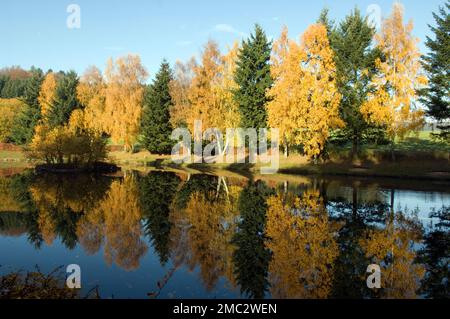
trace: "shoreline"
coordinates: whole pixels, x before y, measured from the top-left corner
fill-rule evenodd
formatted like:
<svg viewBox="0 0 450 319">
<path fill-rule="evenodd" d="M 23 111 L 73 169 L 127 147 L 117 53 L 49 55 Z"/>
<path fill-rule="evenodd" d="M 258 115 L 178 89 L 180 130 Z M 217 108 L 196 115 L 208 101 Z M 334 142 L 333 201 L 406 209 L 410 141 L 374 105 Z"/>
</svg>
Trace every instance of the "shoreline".
<svg viewBox="0 0 450 319">
<path fill-rule="evenodd" d="M 384 161 L 379 162 L 364 160 L 355 161 L 341 160 L 332 160 L 319 164 L 312 164 L 303 157 L 298 155 L 293 155 L 287 158 L 280 157 L 280 167 L 276 175 L 311 176 L 325 176 L 380 179 L 384 178 L 406 180 L 441 181 L 450 182 L 450 161 L 444 158 L 429 159 L 404 158 L 394 162 Z M 119 167 L 167 170 L 172 169 L 203 173 L 218 173 L 222 172 L 244 176 L 265 176 L 260 174 L 260 168 L 266 164 L 226 164 L 222 163 L 202 164 L 176 164 L 170 161 L 170 156 L 154 155 L 144 152 L 132 154 L 121 152 L 110 152 L 105 162 L 109 165 L 115 165 Z M 34 163 L 27 160 L 22 152 L 18 151 L 14 152 L 8 151 L 0 155 L 0 177 L 10 172 L 31 169 L 38 169 L 47 166 L 40 163 Z M 71 170 L 71 173 L 82 173 L 81 169 Z"/>
</svg>

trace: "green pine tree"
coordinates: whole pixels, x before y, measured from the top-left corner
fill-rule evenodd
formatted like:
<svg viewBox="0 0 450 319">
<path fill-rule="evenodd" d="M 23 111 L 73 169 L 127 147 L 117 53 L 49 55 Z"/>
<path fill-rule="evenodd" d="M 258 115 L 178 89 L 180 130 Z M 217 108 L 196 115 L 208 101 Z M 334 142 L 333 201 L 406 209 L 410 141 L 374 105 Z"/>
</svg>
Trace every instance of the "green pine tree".
<svg viewBox="0 0 450 319">
<path fill-rule="evenodd" d="M 27 82 L 22 99 L 26 106 L 24 110 L 17 116 L 11 134 L 11 138 L 14 143 L 20 145 L 28 144 L 31 140 L 33 138 L 35 126 L 41 117 L 40 106 L 38 100 L 41 85 L 44 79 L 44 75 L 41 69 L 31 68 L 31 75 Z"/>
<path fill-rule="evenodd" d="M 341 118 L 345 121 L 346 125 L 344 129 L 340 130 L 340 138 L 345 141 L 352 141 L 352 152 L 354 157 L 358 152 L 359 146 L 365 136 L 373 129 L 364 119 L 360 111 L 360 107 L 366 99 L 370 89 L 370 82 L 371 76 L 375 70 L 375 60 L 379 55 L 379 51 L 373 48 L 373 38 L 375 34 L 375 29 L 368 24 L 367 17 L 363 17 L 357 8 L 346 17 L 336 28 L 330 31 L 330 43 L 332 48 L 335 53 L 335 60 L 337 71 L 337 79 L 339 90 L 342 96 L 340 107 Z"/>
<path fill-rule="evenodd" d="M 232 243 L 237 247 L 233 254 L 233 261 L 235 266 L 234 273 L 242 294 L 249 298 L 262 299 L 269 288 L 268 275 L 268 269 L 271 257 L 271 253 L 264 244 L 266 239 L 265 232 L 267 217 L 267 199 L 274 194 L 273 190 L 267 186 L 265 182 L 261 181 L 254 181 L 250 180 L 248 184 L 241 193 L 239 199 L 239 208 L 241 216 L 238 226 L 238 232 L 233 236 Z"/>
<path fill-rule="evenodd" d="M 325 26 L 328 32 L 328 36 L 330 37 L 334 29 L 334 27 L 335 21 L 330 19 L 329 16 L 329 10 L 328 8 L 324 8 L 321 12 L 319 17 L 317 21 L 317 23 L 321 24 Z"/>
<path fill-rule="evenodd" d="M 71 72 L 61 74 L 63 75 L 58 80 L 54 103 L 48 116 L 48 123 L 53 127 L 67 124 L 73 111 L 81 107 L 81 106 L 77 98 L 77 88 L 79 81 L 78 77 L 75 71 L 69 71 Z"/>
<path fill-rule="evenodd" d="M 423 59 L 424 68 L 428 74 L 429 78 L 429 82 L 428 87 L 421 91 L 422 96 L 421 100 L 428 108 L 428 115 L 435 119 L 438 123 L 438 127 L 441 131 L 437 136 L 445 140 L 449 140 L 450 136 L 450 124 L 449 122 L 450 116 L 450 57 L 449 53 L 450 47 L 450 14 L 448 11 L 450 8 L 450 0 L 444 6 L 439 8 L 439 14 L 433 13 L 434 18 L 436 22 L 436 26 L 429 26 L 434 35 L 434 39 L 427 37 L 426 46 L 431 50 Z"/>
<path fill-rule="evenodd" d="M 269 42 L 263 29 L 257 24 L 254 32 L 247 41 L 243 41 L 241 49 L 238 56 L 237 67 L 235 74 L 235 80 L 238 86 L 234 93 L 234 98 L 238 104 L 242 122 L 241 125 L 245 128 L 267 128 L 267 114 L 266 105 L 268 101 L 266 94 L 267 89 L 271 87 L 273 82 L 270 72 L 270 68 L 271 42 Z"/>
<path fill-rule="evenodd" d="M 171 205 L 177 193 L 177 189 L 181 181 L 179 177 L 174 173 L 170 172 L 153 172 L 139 180 L 140 197 L 140 201 L 142 209 L 144 225 L 144 233 L 150 238 L 155 251 L 158 255 L 162 265 L 166 264 L 170 256 L 170 248 L 172 223 L 170 220 L 170 213 Z"/>
<path fill-rule="evenodd" d="M 172 131 L 172 127 L 170 123 L 170 114 L 169 110 L 173 103 L 169 89 L 169 85 L 173 78 L 172 72 L 168 63 L 164 60 L 162 63 L 154 81 L 146 90 L 144 98 L 144 107 L 142 121 L 141 125 L 142 139 L 141 141 L 143 146 L 152 153 L 163 154 L 170 154 L 173 144 L 170 138 Z"/>
</svg>

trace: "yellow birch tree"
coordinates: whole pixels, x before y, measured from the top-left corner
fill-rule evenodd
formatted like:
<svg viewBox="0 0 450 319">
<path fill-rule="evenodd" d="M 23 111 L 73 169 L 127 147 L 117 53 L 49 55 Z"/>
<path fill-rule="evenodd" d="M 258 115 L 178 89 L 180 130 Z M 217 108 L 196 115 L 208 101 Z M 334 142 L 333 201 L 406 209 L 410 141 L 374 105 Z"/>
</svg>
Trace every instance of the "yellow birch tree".
<svg viewBox="0 0 450 319">
<path fill-rule="evenodd" d="M 125 146 L 125 150 L 130 151 L 137 139 L 139 132 L 142 109 L 142 104 L 144 89 L 144 82 L 148 75 L 141 63 L 140 57 L 136 55 L 127 55 L 129 56 L 119 58 L 115 61 L 109 60 L 105 73 L 107 87 L 106 88 L 105 113 L 104 111 L 105 128 L 115 143 L 123 142 Z"/>
<path fill-rule="evenodd" d="M 268 205 L 266 234 L 268 239 L 265 244 L 272 252 L 272 258 L 269 268 L 272 295 L 276 298 L 328 298 L 332 291 L 334 263 L 339 253 L 335 234 L 337 227 L 330 221 L 322 198 L 317 190 L 307 190 L 301 197 L 297 197 L 286 200 L 280 195 L 274 196 L 268 199 Z"/>
<path fill-rule="evenodd" d="M 302 145 L 305 154 L 310 158 L 317 158 L 321 153 L 329 136 L 330 130 L 344 125 L 339 116 L 338 110 L 341 97 L 337 90 L 336 77 L 336 68 L 333 59 L 333 52 L 329 43 L 326 27 L 320 24 L 313 24 L 304 33 L 300 44 L 288 39 L 288 28 L 284 28 L 280 38 L 274 45 L 274 52 L 272 58 L 272 76 L 275 80 L 273 87 L 267 92 L 271 99 L 268 105 L 268 114 L 269 126 L 279 128 L 285 147 L 292 145 Z"/>
<path fill-rule="evenodd" d="M 189 99 L 192 105 L 190 112 L 186 115 L 188 123 L 188 127 L 193 131 L 194 125 L 194 121 L 201 120 L 204 128 L 213 128 L 217 118 L 216 111 L 219 107 L 220 102 L 214 88 L 219 85 L 221 78 L 221 70 L 223 63 L 223 58 L 216 42 L 209 40 L 204 48 L 201 59 L 201 64 L 194 66 L 194 76 L 189 94 Z"/>
<path fill-rule="evenodd" d="M 194 76 L 193 72 L 196 62 L 194 58 L 191 58 L 188 63 L 183 63 L 177 60 L 174 70 L 174 79 L 170 82 L 169 87 L 171 96 L 173 101 L 173 105 L 170 111 L 170 120 L 173 127 L 187 126 L 186 114 L 190 111 L 191 104 L 189 100 L 189 92 L 192 84 L 192 80 Z"/>
<path fill-rule="evenodd" d="M 421 71 L 420 52 L 417 46 L 418 39 L 412 35 L 413 25 L 412 20 L 404 26 L 403 21 L 403 10 L 402 5 L 395 3 L 391 16 L 384 20 L 381 31 L 376 37 L 377 44 L 384 58 L 375 60 L 378 74 L 374 76 L 372 83 L 374 91 L 368 95 L 368 99 L 361 107 L 361 113 L 368 122 L 386 127 L 392 142 L 398 137 L 402 138 L 409 132 L 423 126 L 423 111 L 415 108 L 414 103 L 417 98 L 417 90 L 428 81 Z"/>
<path fill-rule="evenodd" d="M 53 106 L 54 100 L 56 93 L 57 81 L 55 73 L 49 72 L 45 77 L 41 87 L 38 99 L 41 109 L 41 115 L 44 120 L 51 110 Z"/>
<path fill-rule="evenodd" d="M 84 73 L 77 88 L 77 98 L 84 107 L 84 110 L 76 110 L 72 113 L 70 121 L 71 126 L 82 126 L 82 128 L 90 129 L 97 132 L 101 132 L 105 131 L 104 117 L 105 105 L 105 83 L 101 72 L 96 66 L 91 66 Z"/>
</svg>

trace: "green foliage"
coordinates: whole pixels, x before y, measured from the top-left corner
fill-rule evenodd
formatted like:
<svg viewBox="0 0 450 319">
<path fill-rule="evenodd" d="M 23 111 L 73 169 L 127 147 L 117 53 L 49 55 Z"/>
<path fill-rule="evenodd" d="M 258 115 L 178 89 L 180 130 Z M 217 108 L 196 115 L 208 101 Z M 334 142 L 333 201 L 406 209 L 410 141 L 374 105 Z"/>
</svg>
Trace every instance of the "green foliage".
<svg viewBox="0 0 450 319">
<path fill-rule="evenodd" d="M 242 47 L 238 55 L 237 68 L 235 74 L 235 81 L 238 87 L 234 92 L 234 98 L 239 107 L 239 111 L 241 115 L 241 125 L 245 128 L 266 128 L 267 124 L 267 112 L 266 107 L 268 100 L 266 93 L 267 89 L 271 87 L 273 82 L 270 72 L 270 66 L 271 42 L 269 42 L 263 29 L 256 24 L 254 33 L 247 40 L 242 42 Z"/>
<path fill-rule="evenodd" d="M 424 245 L 419 254 L 419 261 L 425 264 L 428 271 L 422 283 L 421 292 L 425 293 L 426 297 L 437 299 L 444 299 L 450 297 L 450 269 L 448 256 L 450 256 L 450 207 L 444 206 L 438 211 L 433 211 L 429 217 L 439 220 L 430 231 L 425 236 L 424 241 Z"/>
<path fill-rule="evenodd" d="M 51 127 L 55 127 L 67 124 L 69 121 L 71 113 L 76 109 L 81 108 L 80 103 L 77 98 L 77 88 L 79 81 L 77 74 L 73 71 L 69 71 L 71 72 L 61 74 L 63 75 L 58 79 L 58 83 L 56 89 L 55 99 L 54 100 L 53 105 L 48 115 L 48 122 Z"/>
<path fill-rule="evenodd" d="M 267 198 L 273 194 L 273 190 L 268 187 L 263 181 L 250 181 L 247 187 L 241 193 L 239 199 L 239 208 L 242 218 L 238 226 L 239 230 L 235 235 L 232 242 L 238 247 L 233 256 L 235 267 L 235 273 L 237 281 L 241 287 L 241 291 L 249 297 L 259 299 L 263 298 L 268 288 L 269 283 L 267 279 L 269 262 L 271 257 L 270 252 L 265 246 L 265 237 L 264 233 L 266 225 Z"/>
<path fill-rule="evenodd" d="M 8 77 L 3 76 L 3 77 L 0 81 L 0 86 L 2 86 L 2 89 L 0 95 L 3 98 L 15 98 L 23 96 L 25 88 L 27 83 L 27 79 L 11 79 Z"/>
<path fill-rule="evenodd" d="M 367 266 L 370 262 L 364 254 L 359 244 L 359 238 L 365 235 L 364 230 L 373 228 L 373 224 L 381 224 L 385 219 L 385 212 L 389 210 L 389 204 L 377 201 L 361 201 L 361 195 L 357 187 L 353 186 L 352 193 L 352 200 L 341 198 L 330 199 L 328 203 L 329 211 L 333 213 L 336 217 L 338 222 L 344 225 L 339 229 L 338 244 L 340 253 L 335 263 L 335 272 L 333 278 L 333 296 L 337 298 L 344 298 L 361 299 L 370 297 L 370 292 L 367 288 L 365 281 L 361 280 L 361 274 L 365 273 Z"/>
<path fill-rule="evenodd" d="M 450 139 L 450 57 L 449 53 L 450 45 L 450 14 L 448 10 L 450 9 L 450 3 L 448 0 L 444 7 L 439 8 L 439 14 L 433 13 L 434 18 L 436 22 L 436 26 L 430 26 L 431 31 L 434 33 L 434 38 L 427 37 L 426 45 L 430 51 L 427 55 L 423 57 L 423 65 L 428 75 L 429 79 L 428 87 L 421 91 L 422 101 L 428 108 L 428 115 L 434 118 L 439 123 L 438 128 L 442 131 L 438 136 L 444 139 Z"/>
<path fill-rule="evenodd" d="M 26 105 L 24 109 L 18 115 L 12 128 L 10 137 L 13 142 L 18 145 L 22 145 L 30 143 L 34 134 L 34 129 L 41 117 L 40 106 L 38 100 L 41 85 L 44 79 L 44 75 L 41 69 L 31 68 L 31 76 L 27 82 L 22 99 Z"/>
<path fill-rule="evenodd" d="M 178 192 L 175 200 L 175 204 L 177 209 L 185 209 L 193 193 L 197 192 L 205 195 L 208 200 L 216 200 L 216 198 L 210 198 L 212 193 L 213 195 L 216 190 L 218 181 L 218 177 L 211 175 L 206 175 L 198 174 L 191 176 L 188 182 L 184 184 L 182 188 Z"/>
<path fill-rule="evenodd" d="M 142 120 L 141 124 L 142 144 L 146 149 L 152 153 L 161 154 L 170 154 L 172 149 L 173 143 L 170 138 L 172 131 L 172 126 L 170 123 L 170 114 L 169 109 L 174 105 L 169 90 L 169 84 L 173 79 L 172 72 L 169 65 L 166 61 L 163 61 L 154 81 L 146 90 L 144 98 L 144 106 Z"/>
<path fill-rule="evenodd" d="M 144 226 L 145 232 L 151 239 L 154 248 L 159 256 L 161 264 L 165 264 L 168 260 L 170 256 L 170 234 L 172 226 L 169 217 L 171 204 L 177 192 L 178 185 L 180 184 L 180 179 L 175 173 L 157 172 L 151 172 L 139 182 L 140 192 L 140 199 L 144 220 Z"/>
<path fill-rule="evenodd" d="M 8 99 L 22 97 L 29 77 L 30 76 L 29 72 L 17 66 L 13 66 L 13 67 L 0 70 L 0 98 L 6 98 Z"/>
<path fill-rule="evenodd" d="M 363 17 L 358 9 L 356 9 L 340 23 L 338 27 L 330 31 L 330 42 L 335 54 L 335 60 L 337 71 L 337 80 L 339 91 L 342 96 L 340 107 L 340 114 L 346 125 L 339 133 L 341 139 L 348 141 L 352 141 L 354 155 L 357 153 L 359 145 L 367 133 L 374 128 L 367 124 L 360 111 L 361 106 L 367 98 L 370 88 L 370 80 L 375 70 L 375 61 L 379 54 L 378 50 L 372 48 L 372 43 L 375 33 L 375 29 L 369 26 L 367 18 Z M 380 136 L 383 130 L 379 130 Z"/>
<path fill-rule="evenodd" d="M 319 18 L 318 17 L 317 23 L 319 23 L 325 26 L 328 32 L 328 36 L 330 37 L 330 36 L 333 31 L 335 22 L 334 20 L 330 20 L 329 15 L 329 10 L 328 8 L 324 8 L 321 12 Z"/>
</svg>

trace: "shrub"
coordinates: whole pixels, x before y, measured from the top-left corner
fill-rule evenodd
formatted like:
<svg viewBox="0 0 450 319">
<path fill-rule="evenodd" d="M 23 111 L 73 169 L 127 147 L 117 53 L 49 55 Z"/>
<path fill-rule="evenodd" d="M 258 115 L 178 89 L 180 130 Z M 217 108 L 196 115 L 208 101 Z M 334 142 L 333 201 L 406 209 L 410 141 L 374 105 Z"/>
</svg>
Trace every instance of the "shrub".
<svg viewBox="0 0 450 319">
<path fill-rule="evenodd" d="M 105 159 L 106 157 L 106 142 L 99 133 L 89 130 L 73 130 L 66 126 L 62 126 L 51 129 L 43 125 L 36 126 L 35 136 L 30 144 L 27 154 L 30 159 L 45 161 L 47 164 L 60 165 L 67 164 L 75 167 L 88 166 Z"/>
</svg>

